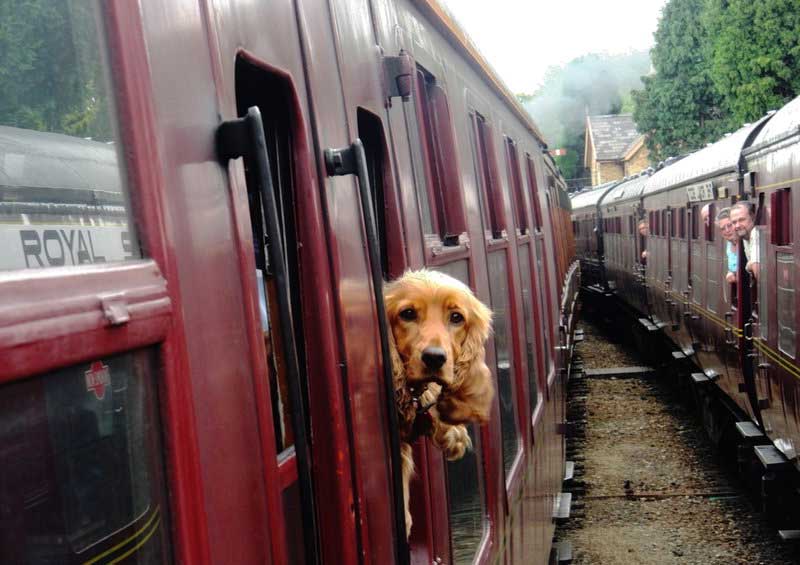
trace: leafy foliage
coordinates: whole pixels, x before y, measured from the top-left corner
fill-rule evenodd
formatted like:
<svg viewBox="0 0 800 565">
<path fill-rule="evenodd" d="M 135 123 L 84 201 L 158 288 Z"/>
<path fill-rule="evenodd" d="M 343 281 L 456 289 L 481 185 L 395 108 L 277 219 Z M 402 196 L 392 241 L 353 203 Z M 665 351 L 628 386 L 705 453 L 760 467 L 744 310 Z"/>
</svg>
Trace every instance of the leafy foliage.
<svg viewBox="0 0 800 565">
<path fill-rule="evenodd" d="M 652 159 L 656 160 L 693 150 L 721 136 L 729 126 L 729 118 L 721 97 L 713 87 L 709 66 L 704 56 L 704 47 L 708 39 L 707 30 L 702 21 L 702 14 L 706 0 L 671 0 L 665 7 L 655 35 L 656 44 L 651 53 L 655 74 L 643 78 L 644 89 L 634 92 L 634 119 L 639 130 L 647 135 L 647 144 Z"/>
<path fill-rule="evenodd" d="M 800 92 L 800 75 L 797 71 L 800 63 L 800 0 L 760 0 L 756 2 L 741 0 L 709 0 L 704 17 L 705 23 L 711 39 L 707 53 L 713 85 L 726 101 L 734 120 L 738 123 L 753 121 L 772 109 L 777 109 Z"/>
<path fill-rule="evenodd" d="M 665 7 L 655 37 L 656 43 L 651 53 L 655 74 L 643 78 L 644 88 L 634 93 L 634 118 L 640 131 L 648 134 L 648 146 L 654 159 L 659 159 L 695 150 L 747 122 L 757 119 L 770 109 L 777 109 L 800 92 L 800 75 L 797 71 L 800 60 L 800 0 L 670 0 Z"/>
</svg>

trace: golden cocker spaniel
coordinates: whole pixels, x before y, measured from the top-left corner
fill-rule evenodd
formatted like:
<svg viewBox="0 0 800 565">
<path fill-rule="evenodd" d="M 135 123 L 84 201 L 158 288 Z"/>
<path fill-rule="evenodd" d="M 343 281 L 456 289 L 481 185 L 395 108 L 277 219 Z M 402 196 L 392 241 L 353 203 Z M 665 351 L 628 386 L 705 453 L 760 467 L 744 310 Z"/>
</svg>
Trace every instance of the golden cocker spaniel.
<svg viewBox="0 0 800 565">
<path fill-rule="evenodd" d="M 485 343 L 491 331 L 491 311 L 475 297 L 469 287 L 452 277 L 436 271 L 421 270 L 408 272 L 385 286 L 384 295 L 387 316 L 391 329 L 392 345 L 391 349 L 396 399 L 399 414 L 403 481 L 407 536 L 410 532 L 409 486 L 414 470 L 411 445 L 419 435 L 427 435 L 449 460 L 459 460 L 472 445 L 465 424 L 470 422 L 485 423 L 489 417 L 494 391 L 490 372 L 485 363 Z"/>
</svg>

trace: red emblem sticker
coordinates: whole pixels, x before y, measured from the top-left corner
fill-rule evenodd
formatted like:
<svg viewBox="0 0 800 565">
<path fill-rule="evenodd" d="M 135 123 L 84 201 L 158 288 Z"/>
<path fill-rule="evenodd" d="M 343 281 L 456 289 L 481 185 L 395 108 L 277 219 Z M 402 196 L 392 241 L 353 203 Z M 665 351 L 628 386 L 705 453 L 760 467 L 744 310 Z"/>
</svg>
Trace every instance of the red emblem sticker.
<svg viewBox="0 0 800 565">
<path fill-rule="evenodd" d="M 85 372 L 86 392 L 93 392 L 98 400 L 102 400 L 105 395 L 106 387 L 110 387 L 110 374 L 108 366 L 99 361 L 95 361 L 90 365 L 90 369 Z"/>
</svg>

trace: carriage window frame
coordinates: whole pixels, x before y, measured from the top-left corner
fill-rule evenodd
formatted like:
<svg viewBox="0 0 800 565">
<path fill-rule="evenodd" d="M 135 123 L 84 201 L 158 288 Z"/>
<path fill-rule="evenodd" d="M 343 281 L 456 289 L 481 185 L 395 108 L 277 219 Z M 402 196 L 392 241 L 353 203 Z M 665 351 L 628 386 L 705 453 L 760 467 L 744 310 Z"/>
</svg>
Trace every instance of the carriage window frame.
<svg viewBox="0 0 800 565">
<path fill-rule="evenodd" d="M 786 187 L 774 191 L 770 196 L 770 241 L 772 245 L 781 246 L 787 246 L 792 244 L 792 198 L 791 187 Z"/>
<path fill-rule="evenodd" d="M 147 350 L 154 352 L 158 369 L 155 387 L 159 388 L 155 409 L 160 414 L 160 438 L 164 446 L 176 443 L 175 429 L 191 444 L 196 432 L 194 417 L 169 391 L 188 388 L 190 380 L 181 355 L 166 345 L 183 332 L 180 315 L 173 303 L 174 290 L 168 289 L 167 280 L 175 274 L 162 230 L 163 213 L 159 188 L 160 174 L 147 167 L 158 159 L 148 125 L 141 125 L 141 115 L 152 116 L 152 101 L 139 95 L 149 87 L 138 66 L 144 49 L 139 11 L 124 1 L 100 5 L 93 17 L 99 45 L 100 68 L 98 79 L 107 85 L 109 120 L 114 133 L 120 181 L 127 189 L 124 200 L 129 229 L 134 230 L 141 254 L 123 260 L 38 268 L 0 271 L 0 302 L 15 306 L 5 330 L 16 338 L 13 345 L 0 338 L 0 386 L 12 386 L 42 378 L 49 383 L 59 372 L 90 363 L 89 371 L 95 372 L 94 361 L 104 365 L 107 359 Z M 166 450 L 161 456 L 167 500 L 161 518 L 153 518 L 166 525 L 170 542 L 168 557 L 177 561 L 204 553 L 186 548 L 201 547 L 203 526 L 199 472 L 191 466 L 192 446 L 176 450 Z M 183 468 L 183 481 L 175 481 L 174 468 Z M 36 323 L 35 335 L 23 329 Z M 84 375 L 87 387 L 98 384 Z M 104 384 L 103 366 L 96 378 Z M 168 390 L 161 388 L 164 380 L 172 383 Z M 108 78 L 113 68 L 113 81 Z"/>
<path fill-rule="evenodd" d="M 484 221 L 484 228 L 485 238 L 489 240 L 502 240 L 507 238 L 507 222 L 503 205 L 502 186 L 499 176 L 496 152 L 493 140 L 493 129 L 488 119 L 476 110 L 471 109 L 469 115 L 472 136 L 474 161 L 483 206 L 481 208 Z"/>
<path fill-rule="evenodd" d="M 456 149 L 456 141 L 447 93 L 437 77 L 420 64 L 416 63 L 413 84 L 414 104 L 425 178 L 425 189 L 419 198 L 426 198 L 434 233 L 424 235 L 432 236 L 444 247 L 456 247 L 460 245 L 467 232 L 466 220 L 462 198 L 460 169 Z"/>
<path fill-rule="evenodd" d="M 528 216 L 527 206 L 523 191 L 518 149 L 517 144 L 512 138 L 506 135 L 504 137 L 506 153 L 506 163 L 510 189 L 512 194 L 511 198 L 514 214 L 516 235 L 521 236 L 529 233 Z"/>
<path fill-rule="evenodd" d="M 477 483 L 473 494 L 477 495 L 480 505 L 478 509 L 467 507 L 466 511 L 471 513 L 475 518 L 480 520 L 480 532 L 474 531 L 469 535 L 467 544 L 463 543 L 465 537 L 460 537 L 462 543 L 458 544 L 462 554 L 457 553 L 453 547 L 453 562 L 460 564 L 472 563 L 479 554 L 485 540 L 491 533 L 493 511 L 490 507 L 487 496 L 486 473 L 486 454 L 483 448 L 484 430 L 473 422 L 466 426 L 474 447 L 461 459 L 445 462 L 445 487 L 448 493 L 447 500 L 447 513 L 450 526 L 450 541 L 453 546 L 453 524 L 459 520 L 453 516 L 454 505 L 463 503 L 464 495 L 455 496 L 452 490 L 451 476 L 461 479 L 469 474 L 464 472 L 464 466 L 471 463 L 470 473 L 474 472 Z M 470 283 L 474 275 L 471 271 L 471 261 L 466 257 L 432 266 L 434 270 L 446 273 L 474 289 Z"/>
</svg>

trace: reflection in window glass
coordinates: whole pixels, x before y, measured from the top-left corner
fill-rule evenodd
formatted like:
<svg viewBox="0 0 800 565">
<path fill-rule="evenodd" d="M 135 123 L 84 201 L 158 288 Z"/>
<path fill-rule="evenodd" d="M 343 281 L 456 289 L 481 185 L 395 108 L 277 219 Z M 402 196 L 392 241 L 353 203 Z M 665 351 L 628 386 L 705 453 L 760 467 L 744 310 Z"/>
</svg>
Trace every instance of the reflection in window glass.
<svg viewBox="0 0 800 565">
<path fill-rule="evenodd" d="M 164 486 L 155 380 L 157 359 L 153 351 L 139 351 L 76 366 L 4 386 L 0 397 L 0 563 L 63 563 L 86 562 L 105 554 L 105 562 L 125 559 L 126 563 L 146 564 L 170 562 L 167 507 Z"/>
<path fill-rule="evenodd" d="M 405 121 L 409 144 L 409 151 L 412 157 L 412 170 L 416 190 L 415 191 L 420 212 L 423 230 L 425 234 L 430 234 L 434 233 L 431 208 L 428 196 L 426 176 L 424 170 L 424 157 L 422 153 L 422 143 L 415 115 L 415 111 L 412 101 L 403 102 L 403 113 Z"/>
<path fill-rule="evenodd" d="M 716 313 L 718 310 L 718 301 L 720 300 L 721 292 L 720 285 L 725 275 L 722 269 L 722 260 L 719 247 L 710 242 L 707 246 L 707 279 L 706 294 L 707 300 L 706 304 L 709 311 Z"/>
<path fill-rule="evenodd" d="M 486 514 L 481 469 L 478 458 L 479 442 L 476 425 L 468 424 L 468 431 L 475 449 L 467 452 L 462 459 L 447 462 L 448 507 L 450 519 L 453 565 L 464 565 L 473 563 L 483 537 L 486 524 Z"/>
<path fill-rule="evenodd" d="M 796 354 L 796 332 L 795 291 L 794 287 L 795 277 L 795 267 L 792 253 L 777 253 L 777 299 L 778 303 L 777 312 L 778 334 L 778 343 L 780 351 L 794 358 Z"/>
<path fill-rule="evenodd" d="M 471 424 L 467 427 L 474 448 L 467 452 L 461 460 L 447 462 L 447 476 L 448 506 L 451 528 L 451 540 L 454 565 L 473 563 L 485 531 L 486 521 L 486 513 L 481 460 L 481 449 L 477 425 Z M 469 286 L 468 260 L 458 260 L 434 268 L 459 280 Z"/>
<path fill-rule="evenodd" d="M 496 370 L 500 408 L 504 469 L 507 480 L 517 452 L 521 448 L 518 435 L 514 389 L 514 367 L 511 355 L 511 339 L 509 309 L 509 296 L 505 249 L 490 253 L 489 262 L 491 305 L 493 313 L 494 340 L 496 355 Z"/>
<path fill-rule="evenodd" d="M 549 314 L 545 307 L 548 302 L 545 296 L 544 240 L 538 236 L 535 241 L 535 251 L 536 271 L 540 277 L 540 284 L 537 285 L 538 293 L 540 320 L 544 344 L 544 365 L 547 378 L 550 374 L 552 364 L 549 325 Z"/>
<path fill-rule="evenodd" d="M 702 262 L 702 251 L 699 244 L 692 245 L 692 272 L 691 276 L 692 296 L 692 301 L 697 304 L 701 304 L 703 297 L 702 289 L 705 276 L 704 269 L 704 265 Z"/>
<path fill-rule="evenodd" d="M 530 248 L 525 245 L 518 248 L 522 296 L 523 300 L 523 313 L 525 325 L 526 354 L 527 358 L 529 391 L 529 401 L 532 415 L 538 403 L 537 361 L 536 354 L 535 331 L 533 323 L 533 304 L 530 263 Z"/>
<path fill-rule="evenodd" d="M 106 81 L 96 2 L 33 0 L 25 3 L 16 2 L 2 9 L 2 28 L 14 33 L 0 32 L 0 270 L 88 264 L 124 260 L 142 256 L 132 230 L 112 115 L 113 103 Z"/>
</svg>

